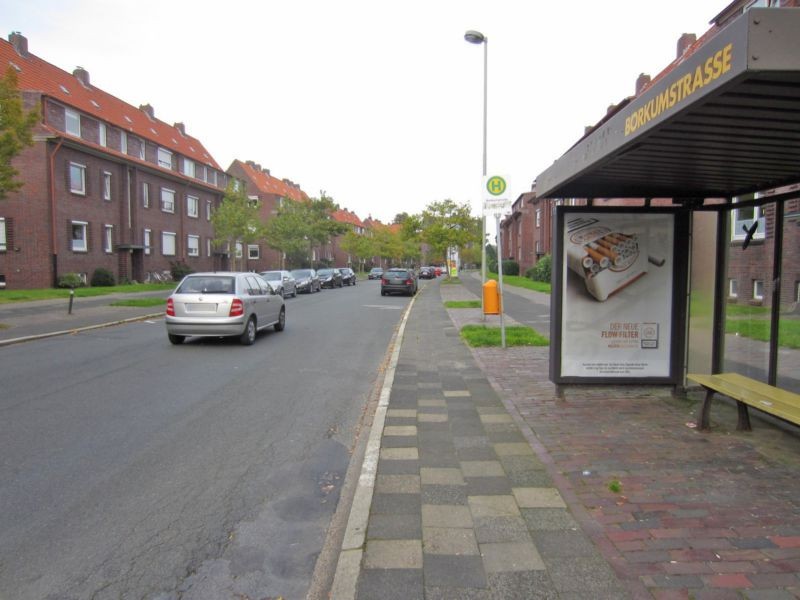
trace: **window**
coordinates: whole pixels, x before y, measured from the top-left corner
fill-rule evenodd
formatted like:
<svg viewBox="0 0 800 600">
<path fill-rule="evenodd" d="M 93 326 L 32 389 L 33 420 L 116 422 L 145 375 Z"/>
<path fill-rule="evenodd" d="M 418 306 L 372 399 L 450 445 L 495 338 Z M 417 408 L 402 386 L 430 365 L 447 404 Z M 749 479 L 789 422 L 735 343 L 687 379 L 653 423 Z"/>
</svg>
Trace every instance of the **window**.
<svg viewBox="0 0 800 600">
<path fill-rule="evenodd" d="M 235 257 L 238 258 L 242 258 L 243 254 L 243 246 L 241 242 L 236 242 L 235 247 Z"/>
<path fill-rule="evenodd" d="M 200 238 L 196 235 L 187 235 L 187 250 L 188 256 L 199 256 Z"/>
<path fill-rule="evenodd" d="M 187 200 L 187 216 L 197 218 L 199 214 L 199 198 L 195 197 L 196 196 L 187 195 L 186 202 Z"/>
<path fill-rule="evenodd" d="M 144 139 L 139 138 L 139 159 L 141 160 L 145 160 L 146 156 L 146 145 Z"/>
<path fill-rule="evenodd" d="M 110 172 L 104 171 L 102 175 L 103 185 L 103 199 L 107 201 L 111 201 L 111 189 L 112 175 Z"/>
<path fill-rule="evenodd" d="M 795 302 L 800 303 L 800 281 L 799 281 L 795 283 Z"/>
<path fill-rule="evenodd" d="M 728 296 L 731 298 L 738 298 L 738 280 L 733 278 L 729 279 L 729 289 Z"/>
<path fill-rule="evenodd" d="M 756 300 L 763 300 L 763 295 L 764 291 L 763 286 L 763 280 L 753 280 L 753 298 Z"/>
<path fill-rule="evenodd" d="M 211 238 L 207 238 L 207 256 L 210 257 L 212 256 L 212 242 Z"/>
<path fill-rule="evenodd" d="M 113 225 L 106 224 L 104 227 L 103 244 L 104 248 L 104 252 L 109 253 L 113 253 Z"/>
<path fill-rule="evenodd" d="M 151 255 L 151 229 L 144 229 L 143 234 L 143 239 L 144 255 Z"/>
<path fill-rule="evenodd" d="M 761 206 L 750 206 L 732 210 L 731 213 L 732 217 L 731 232 L 732 240 L 741 241 L 745 240 L 747 236 L 747 231 L 751 228 L 754 223 L 758 223 L 757 229 L 752 237 L 753 240 L 763 240 L 765 236 L 765 220 Z M 735 201 L 758 198 L 756 194 L 745 197 L 736 199 Z"/>
<path fill-rule="evenodd" d="M 142 206 L 145 208 L 149 208 L 150 204 L 150 184 L 146 182 L 142 182 Z"/>
<path fill-rule="evenodd" d="M 158 148 L 157 157 L 157 161 L 158 165 L 164 168 L 171 169 L 172 167 L 172 153 L 164 148 Z"/>
<path fill-rule="evenodd" d="M 212 169 L 207 167 L 206 170 L 206 181 L 211 184 L 216 186 L 217 184 L 217 173 L 216 171 Z"/>
<path fill-rule="evenodd" d="M 128 143 L 127 132 L 123 130 L 120 130 L 120 152 L 127 155 L 128 149 Z"/>
<path fill-rule="evenodd" d="M 80 138 L 81 132 L 81 122 L 80 115 L 77 111 L 67 108 L 65 111 L 65 128 L 67 133 Z"/>
<path fill-rule="evenodd" d="M 86 166 L 76 163 L 69 163 L 69 183 L 71 193 L 86 195 L 86 181 L 85 174 Z"/>
<path fill-rule="evenodd" d="M 212 208 L 212 201 L 207 199 L 206 204 L 206 220 L 209 221 L 211 220 Z"/>
<path fill-rule="evenodd" d="M 259 245 L 248 245 L 248 260 L 256 260 L 260 258 Z"/>
<path fill-rule="evenodd" d="M 165 212 L 174 213 L 175 211 L 175 191 L 165 188 L 161 188 L 161 210 Z"/>
<path fill-rule="evenodd" d="M 88 248 L 88 242 L 87 235 L 88 223 L 81 221 L 71 221 L 71 247 L 74 252 L 87 252 Z"/>
<path fill-rule="evenodd" d="M 6 220 L 4 217 L 0 217 L 0 252 L 7 252 L 7 241 L 6 224 Z"/>
<path fill-rule="evenodd" d="M 107 145 L 107 131 L 106 124 L 101 122 L 98 126 L 98 141 L 101 146 L 106 147 Z"/>
<path fill-rule="evenodd" d="M 535 215 L 535 224 L 536 228 L 540 228 L 541 226 L 541 209 L 537 209 Z"/>
<path fill-rule="evenodd" d="M 162 232 L 162 255 L 167 256 L 174 256 L 176 252 L 176 234 L 172 232 Z"/>
<path fill-rule="evenodd" d="M 183 166 L 182 173 L 189 177 L 195 177 L 195 163 L 191 160 L 187 158 L 183 158 Z"/>
</svg>

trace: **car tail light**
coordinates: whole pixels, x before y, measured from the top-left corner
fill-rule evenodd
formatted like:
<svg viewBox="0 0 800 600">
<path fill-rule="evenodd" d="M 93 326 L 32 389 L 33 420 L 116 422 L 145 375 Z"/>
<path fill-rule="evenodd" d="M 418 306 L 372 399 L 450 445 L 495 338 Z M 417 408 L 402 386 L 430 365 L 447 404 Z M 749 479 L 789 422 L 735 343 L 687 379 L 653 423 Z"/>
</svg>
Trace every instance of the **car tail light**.
<svg viewBox="0 0 800 600">
<path fill-rule="evenodd" d="M 406 285 L 411 285 L 413 284 L 413 280 L 411 279 L 407 279 L 405 282 Z"/>
<path fill-rule="evenodd" d="M 166 315 L 171 316 L 175 316 L 174 301 L 171 297 L 167 299 L 166 310 Z"/>
<path fill-rule="evenodd" d="M 230 317 L 240 316 L 244 314 L 244 306 L 242 300 L 238 298 L 234 298 L 231 304 L 231 307 L 229 313 Z"/>
<path fill-rule="evenodd" d="M 387 279 L 383 278 L 381 278 L 381 284 L 383 285 L 387 285 L 389 283 Z"/>
</svg>

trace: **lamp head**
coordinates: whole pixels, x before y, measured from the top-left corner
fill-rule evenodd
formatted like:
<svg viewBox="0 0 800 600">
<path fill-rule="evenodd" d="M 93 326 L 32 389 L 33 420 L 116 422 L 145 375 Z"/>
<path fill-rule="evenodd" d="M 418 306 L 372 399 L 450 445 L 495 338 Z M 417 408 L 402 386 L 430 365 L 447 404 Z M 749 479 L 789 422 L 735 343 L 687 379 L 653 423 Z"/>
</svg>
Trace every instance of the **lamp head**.
<svg viewBox="0 0 800 600">
<path fill-rule="evenodd" d="M 470 43 L 475 44 L 480 44 L 484 43 L 488 40 L 481 32 L 473 30 L 468 30 L 464 35 L 465 40 Z"/>
</svg>

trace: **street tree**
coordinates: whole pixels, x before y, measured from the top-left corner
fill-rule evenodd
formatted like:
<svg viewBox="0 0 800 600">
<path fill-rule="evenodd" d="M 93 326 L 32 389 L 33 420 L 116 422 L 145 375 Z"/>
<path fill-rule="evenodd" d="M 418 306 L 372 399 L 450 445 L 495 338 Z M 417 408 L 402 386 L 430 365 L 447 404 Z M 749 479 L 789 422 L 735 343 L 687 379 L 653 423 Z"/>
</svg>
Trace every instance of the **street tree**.
<svg viewBox="0 0 800 600">
<path fill-rule="evenodd" d="M 447 199 L 442 201 L 433 202 L 424 209 L 419 218 L 417 229 L 419 238 L 431 248 L 435 254 L 446 256 L 449 248 L 461 249 L 480 242 L 480 232 L 476 225 L 476 219 L 472 216 L 468 203 L 458 204 L 451 200 Z"/>
<path fill-rule="evenodd" d="M 367 235 L 358 234 L 354 231 L 350 230 L 343 236 L 340 247 L 351 256 L 361 268 L 367 260 L 377 255 L 376 246 L 372 237 Z"/>
<path fill-rule="evenodd" d="M 17 179 L 18 172 L 12 165 L 12 160 L 26 147 L 33 144 L 32 131 L 39 118 L 39 110 L 35 108 L 27 112 L 23 109 L 23 101 L 18 88 L 18 79 L 16 70 L 9 66 L 0 81 L 0 200 L 5 199 L 9 193 L 19 190 L 24 183 Z"/>
<path fill-rule="evenodd" d="M 229 183 L 221 204 L 214 212 L 211 219 L 216 235 L 214 242 L 219 247 L 228 247 L 229 251 L 233 251 L 232 262 L 232 270 L 244 270 L 244 252 L 241 257 L 237 257 L 236 244 L 240 243 L 244 247 L 264 237 L 264 226 L 260 218 L 260 203 L 256 200 L 249 199 L 243 186 L 234 180 Z"/>
</svg>

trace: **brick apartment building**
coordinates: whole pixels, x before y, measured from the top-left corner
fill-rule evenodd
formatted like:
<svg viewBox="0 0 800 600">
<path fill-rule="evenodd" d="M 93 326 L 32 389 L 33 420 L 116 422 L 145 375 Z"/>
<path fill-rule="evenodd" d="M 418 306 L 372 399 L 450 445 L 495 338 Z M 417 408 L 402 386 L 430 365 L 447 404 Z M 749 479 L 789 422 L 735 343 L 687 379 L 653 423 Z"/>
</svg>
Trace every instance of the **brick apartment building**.
<svg viewBox="0 0 800 600">
<path fill-rule="evenodd" d="M 260 217 L 265 222 L 276 214 L 284 198 L 288 198 L 298 202 L 308 201 L 309 197 L 297 184 L 287 179 L 278 179 L 271 174 L 270 170 L 253 161 L 247 161 L 233 160 L 227 171 L 228 175 L 244 183 L 245 191 L 249 198 L 260 202 Z M 282 252 L 269 247 L 264 239 L 246 246 L 248 248 L 236 247 L 237 256 L 241 255 L 246 258 L 245 265 L 246 270 L 261 271 L 287 268 Z"/>
<path fill-rule="evenodd" d="M 784 223 L 775 223 L 775 205 L 766 201 L 777 190 L 766 190 L 759 194 L 733 199 L 733 202 L 765 198 L 765 205 L 730 211 L 731 242 L 728 260 L 728 302 L 758 305 L 767 304 L 772 292 L 773 278 L 764 268 L 772 262 L 776 227 L 783 227 L 783 267 L 781 292 L 781 301 L 786 307 L 800 302 L 800 199 L 786 201 Z M 521 195 L 512 206 L 512 212 L 501 224 L 503 238 L 502 255 L 504 259 L 512 259 L 518 262 L 522 274 L 539 259 L 552 251 L 552 216 L 555 206 L 560 204 L 585 205 L 589 202 L 586 198 L 553 199 L 536 197 L 535 181 L 531 191 Z M 694 34 L 682 34 L 678 39 L 676 59 L 653 79 L 643 73 L 637 78 L 634 95 L 611 107 L 599 123 L 586 129 L 585 136 L 589 135 L 652 85 L 669 74 L 689 56 L 695 53 L 728 23 L 752 7 L 797 8 L 800 4 L 795 0 L 736 0 L 728 5 L 712 20 L 710 29 L 698 39 Z M 594 206 L 672 206 L 671 199 L 594 198 L 590 203 Z M 757 228 L 746 251 L 742 251 L 746 235 L 742 227 L 750 227 L 757 222 Z M 779 190 L 781 193 L 797 191 L 800 198 L 800 184 Z"/>
<path fill-rule="evenodd" d="M 343 267 L 348 266 L 354 269 L 363 269 L 363 265 L 354 263 L 354 258 L 341 247 L 341 242 L 345 236 L 336 236 L 323 250 L 326 254 L 326 258 L 335 266 Z M 345 209 L 339 209 L 331 215 L 333 219 L 348 226 L 356 235 L 363 235 L 367 232 L 364 223 L 355 213 Z"/>
<path fill-rule="evenodd" d="M 0 42 L 0 65 L 16 69 L 25 108 L 41 111 L 41 118 L 34 132 L 34 143 L 12 162 L 25 186 L 0 203 L 0 284 L 12 288 L 50 287 L 65 273 L 78 273 L 86 280 L 100 267 L 110 270 L 118 281 L 147 279 L 148 273 L 169 270 L 172 262 L 183 262 L 196 271 L 225 267 L 226 257 L 213 253 L 210 215 L 223 196 L 228 177 L 198 140 L 188 135 L 182 123 L 170 125 L 157 119 L 151 105 L 135 107 L 92 85 L 88 71 L 79 66 L 71 75 L 29 52 L 27 38 L 16 32 Z"/>
</svg>

